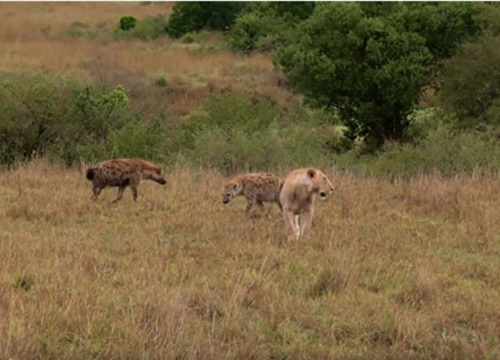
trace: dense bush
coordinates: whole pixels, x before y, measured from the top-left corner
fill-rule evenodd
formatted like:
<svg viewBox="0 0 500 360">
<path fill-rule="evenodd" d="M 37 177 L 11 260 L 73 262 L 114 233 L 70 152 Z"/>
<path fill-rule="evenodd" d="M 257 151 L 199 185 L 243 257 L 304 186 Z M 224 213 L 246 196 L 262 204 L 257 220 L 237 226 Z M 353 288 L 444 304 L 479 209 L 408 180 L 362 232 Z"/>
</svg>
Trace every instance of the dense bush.
<svg viewBox="0 0 500 360">
<path fill-rule="evenodd" d="M 179 38 L 188 33 L 199 31 L 203 29 L 225 31 L 231 27 L 236 17 L 247 5 L 241 2 L 177 2 L 174 6 L 168 22 L 168 31 L 169 35 L 175 38 Z"/>
<path fill-rule="evenodd" d="M 226 174 L 242 171 L 270 171 L 293 166 L 299 166 L 327 164 L 332 153 L 330 144 L 342 141 L 342 137 L 330 120 L 326 121 L 316 112 L 309 112 L 299 107 L 291 110 L 278 124 L 279 109 L 266 97 L 258 98 L 236 92 L 211 97 L 205 104 L 203 112 L 192 116 L 190 120 L 182 126 L 182 130 L 179 136 L 178 150 L 184 160 L 189 163 L 204 167 L 214 168 Z"/>
<path fill-rule="evenodd" d="M 500 126 L 500 72 L 500 36 L 488 36 L 476 43 L 465 44 L 458 55 L 445 62 L 440 79 L 441 88 L 438 94 L 445 108 L 457 114 L 459 120 L 458 125 L 463 128 L 469 128 L 482 123 Z"/>
<path fill-rule="evenodd" d="M 114 32 L 114 36 L 120 38 L 124 37 L 127 38 L 138 38 L 144 40 L 150 40 L 158 38 L 167 34 L 167 27 L 168 21 L 165 15 L 160 14 L 156 16 L 149 16 L 141 20 L 136 22 L 133 27 L 126 30 L 122 29 L 121 20 L 119 25 Z"/>
<path fill-rule="evenodd" d="M 17 161 L 28 160 L 35 156 L 47 156 L 70 165 L 81 159 L 90 161 L 113 156 L 131 156 L 137 152 L 137 156 L 156 157 L 164 153 L 162 129 L 139 120 L 137 115 L 129 107 L 127 94 L 121 85 L 111 89 L 62 77 L 43 74 L 1 73 L 3 81 L 0 86 L 0 164 L 12 164 Z M 127 134 L 131 135 L 127 143 Z"/>
<path fill-rule="evenodd" d="M 473 20 L 477 10 L 476 5 L 463 3 L 415 4 L 393 3 L 318 3 L 310 17 L 300 23 L 285 45 L 279 46 L 273 55 L 275 63 L 280 66 L 296 88 L 303 93 L 311 104 L 332 109 L 340 115 L 349 129 L 351 139 L 358 135 L 364 136 L 369 147 L 377 148 L 386 141 L 403 139 L 409 123 L 407 119 L 420 97 L 422 88 L 431 82 L 435 63 L 439 60 L 453 54 L 460 43 L 476 35 L 480 28 Z"/>
<path fill-rule="evenodd" d="M 124 31 L 128 31 L 132 29 L 136 26 L 137 20 L 134 16 L 123 16 L 120 18 L 119 25 L 120 29 Z"/>
<path fill-rule="evenodd" d="M 480 133 L 472 131 L 462 131 L 458 132 L 449 126 L 441 125 L 430 131 L 424 139 L 416 144 L 408 143 L 402 144 L 394 142 L 387 142 L 381 151 L 375 155 L 367 155 L 356 159 L 350 154 L 344 154 L 337 161 L 340 167 L 364 175 L 399 177 L 408 178 L 423 173 L 439 173 L 445 176 L 453 176 L 459 174 L 488 173 L 500 171 L 500 145 L 496 133 Z"/>
<path fill-rule="evenodd" d="M 228 42 L 232 49 L 246 53 L 249 53 L 255 50 L 261 50 L 268 51 L 273 49 L 279 44 L 283 43 L 285 38 L 289 36 L 290 30 L 296 27 L 298 23 L 310 16 L 316 4 L 312 2 L 263 2 L 256 4 L 237 18 L 232 28 L 228 34 Z"/>
</svg>

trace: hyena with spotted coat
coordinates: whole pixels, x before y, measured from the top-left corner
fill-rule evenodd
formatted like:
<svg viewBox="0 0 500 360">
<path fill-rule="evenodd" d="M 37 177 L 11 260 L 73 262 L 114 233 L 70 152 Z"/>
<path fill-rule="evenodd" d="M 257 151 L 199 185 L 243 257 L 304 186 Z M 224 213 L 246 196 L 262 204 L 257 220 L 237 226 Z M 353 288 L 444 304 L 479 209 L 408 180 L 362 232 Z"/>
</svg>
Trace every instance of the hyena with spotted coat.
<svg viewBox="0 0 500 360">
<path fill-rule="evenodd" d="M 263 202 L 277 203 L 281 210 L 282 209 L 279 196 L 281 188 L 283 184 L 281 180 L 275 175 L 271 173 L 249 173 L 245 174 L 241 174 L 228 181 L 224 187 L 223 196 L 223 203 L 226 204 L 230 202 L 234 197 L 243 196 L 247 199 L 246 215 L 250 216 L 254 214 L 255 204 L 259 205 L 262 209 L 264 206 Z"/>
<path fill-rule="evenodd" d="M 87 168 L 86 176 L 92 183 L 93 200 L 97 200 L 97 198 L 103 189 L 107 187 L 118 187 L 118 191 L 117 198 L 112 202 L 116 202 L 122 199 L 124 190 L 129 186 L 131 190 L 134 202 L 137 200 L 137 187 L 142 179 L 147 180 L 151 180 L 163 185 L 167 183 L 161 172 L 161 168 L 155 164 L 141 159 L 116 159 L 114 160 L 107 160 L 99 163 L 94 167 Z"/>
</svg>

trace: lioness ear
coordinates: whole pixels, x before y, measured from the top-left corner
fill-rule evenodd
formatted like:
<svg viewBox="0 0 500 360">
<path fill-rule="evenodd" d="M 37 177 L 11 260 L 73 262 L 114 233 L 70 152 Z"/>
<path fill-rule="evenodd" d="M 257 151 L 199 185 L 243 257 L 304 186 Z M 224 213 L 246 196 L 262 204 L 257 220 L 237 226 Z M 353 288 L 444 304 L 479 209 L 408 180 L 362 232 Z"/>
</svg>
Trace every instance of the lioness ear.
<svg viewBox="0 0 500 360">
<path fill-rule="evenodd" d="M 234 184 L 233 187 L 234 190 L 238 189 L 237 188 L 237 184 Z"/>
<path fill-rule="evenodd" d="M 314 169 L 310 169 L 307 171 L 307 175 L 311 178 L 314 178 L 315 174 L 315 170 Z"/>
</svg>

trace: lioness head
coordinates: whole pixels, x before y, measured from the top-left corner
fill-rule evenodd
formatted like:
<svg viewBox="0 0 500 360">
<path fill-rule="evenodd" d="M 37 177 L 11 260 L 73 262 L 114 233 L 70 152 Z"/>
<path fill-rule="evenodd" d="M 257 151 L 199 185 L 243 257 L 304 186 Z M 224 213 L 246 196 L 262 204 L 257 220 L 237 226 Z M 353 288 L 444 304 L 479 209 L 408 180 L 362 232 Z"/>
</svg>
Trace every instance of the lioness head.
<svg viewBox="0 0 500 360">
<path fill-rule="evenodd" d="M 307 172 L 308 177 L 311 181 L 313 191 L 319 195 L 322 200 L 326 199 L 329 195 L 333 193 L 334 189 L 333 186 L 325 174 L 321 170 L 310 168 Z"/>
<path fill-rule="evenodd" d="M 225 204 L 229 203 L 232 199 L 234 197 L 240 194 L 242 190 L 242 186 L 240 183 L 236 182 L 230 182 L 226 184 L 226 185 L 223 192 L 223 203 Z"/>
</svg>

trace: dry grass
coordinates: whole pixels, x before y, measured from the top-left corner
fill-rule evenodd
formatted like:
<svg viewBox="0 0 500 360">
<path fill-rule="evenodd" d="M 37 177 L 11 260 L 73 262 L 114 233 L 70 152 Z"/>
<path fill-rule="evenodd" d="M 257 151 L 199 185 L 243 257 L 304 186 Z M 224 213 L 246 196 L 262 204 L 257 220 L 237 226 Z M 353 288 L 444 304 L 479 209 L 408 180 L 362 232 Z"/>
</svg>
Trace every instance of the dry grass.
<svg viewBox="0 0 500 360">
<path fill-rule="evenodd" d="M 210 94 L 228 90 L 240 90 L 265 94 L 272 97 L 278 104 L 284 106 L 298 99 L 282 86 L 283 79 L 274 72 L 269 55 L 257 54 L 248 57 L 235 54 L 213 43 L 215 37 L 206 39 L 206 44 L 193 44 L 185 45 L 167 38 L 146 42 L 138 40 L 111 40 L 110 35 L 122 15 L 134 14 L 139 20 L 145 17 L 171 13 L 172 3 L 154 3 L 146 6 L 130 2 L 114 2 L 30 3 L 0 3 L 0 40 L 2 44 L 0 51 L 0 69 L 62 71 L 75 76 L 90 77 L 95 80 L 113 85 L 122 84 L 130 91 L 135 105 L 142 111 L 162 111 L 184 116 L 201 107 L 204 101 Z M 76 38 L 69 35 L 68 30 L 75 23 L 79 23 L 101 34 L 94 39 Z M 168 80 L 169 85 L 163 89 L 155 85 L 155 80 L 162 75 Z"/>
<path fill-rule="evenodd" d="M 382 359 L 497 359 L 500 355 L 500 284 L 498 273 L 500 254 L 500 219 L 497 212 L 500 201 L 500 179 L 467 177 L 445 180 L 433 175 L 394 185 L 382 180 L 366 179 L 326 171 L 340 192 L 328 201 L 317 203 L 315 225 L 310 238 L 298 244 L 285 245 L 281 215 L 245 220 L 243 200 L 224 206 L 220 196 L 225 179 L 216 173 L 182 169 L 167 173 L 167 187 L 144 181 L 139 188 L 139 202 L 133 203 L 128 189 L 122 202 L 111 204 L 116 190 L 106 188 L 97 203 L 90 202 L 90 185 L 82 174 L 39 161 L 0 175 L 0 320 L 0 359 L 175 359 L 264 359 L 359 358 Z"/>
</svg>

